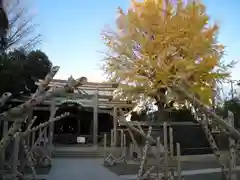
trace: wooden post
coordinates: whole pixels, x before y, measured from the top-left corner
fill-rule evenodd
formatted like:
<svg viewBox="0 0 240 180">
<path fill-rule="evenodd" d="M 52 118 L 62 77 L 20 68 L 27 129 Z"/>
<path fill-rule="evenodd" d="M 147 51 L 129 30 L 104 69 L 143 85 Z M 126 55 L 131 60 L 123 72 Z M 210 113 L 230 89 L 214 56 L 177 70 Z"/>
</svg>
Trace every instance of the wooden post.
<svg viewBox="0 0 240 180">
<path fill-rule="evenodd" d="M 177 180 L 182 180 L 181 169 L 181 152 L 180 145 L 178 142 L 176 145 L 177 150 L 176 148 L 177 154 L 177 160 L 176 158 L 177 162 Z"/>
<path fill-rule="evenodd" d="M 2 122 L 3 126 L 2 139 L 8 132 L 8 120 L 3 116 L 1 116 L 1 120 L 4 122 Z M 5 158 L 6 151 L 5 147 L 4 149 L 2 149 L 0 156 L 1 156 L 1 160 L 0 165 L 1 163 L 1 169 L 2 169 L 5 162 L 5 160 L 6 156 Z"/>
<path fill-rule="evenodd" d="M 26 160 L 24 148 L 24 142 L 26 142 L 25 139 L 29 140 L 26 138 L 30 137 L 31 134 L 30 134 L 26 137 L 20 137 L 19 150 L 19 155 L 20 167 L 19 168 L 21 173 L 21 170 L 25 168 L 25 160 Z M 30 140 L 29 141 L 30 143 Z"/>
<path fill-rule="evenodd" d="M 21 172 L 25 169 L 26 165 L 26 161 L 28 161 L 28 165 L 32 166 L 31 167 L 32 173 L 35 174 L 35 169 L 33 165 L 31 157 L 28 156 L 28 147 L 31 147 L 31 140 L 30 140 L 32 133 L 29 132 L 29 131 L 32 127 L 37 118 L 36 115 L 33 119 L 32 116 L 32 109 L 31 107 L 30 115 L 28 115 L 28 125 L 24 133 L 27 133 L 26 136 L 21 136 L 22 133 L 20 133 L 19 153 L 19 157 L 20 163 L 19 171 Z M 26 157 L 25 155 L 26 153 Z"/>
<path fill-rule="evenodd" d="M 173 130 L 170 126 L 169 128 L 169 138 L 170 148 L 169 146 L 170 150 L 170 157 L 173 158 L 174 156 L 174 150 L 173 137 Z"/>
<path fill-rule="evenodd" d="M 123 145 L 124 157 L 126 157 L 127 153 L 127 149 L 126 144 L 127 146 L 126 141 L 126 134 L 124 132 L 123 137 Z"/>
<path fill-rule="evenodd" d="M 54 133 L 54 123 L 50 123 L 49 126 L 49 142 L 50 148 L 52 145 Z M 50 118 L 49 119 L 53 118 L 55 115 L 57 110 L 55 101 L 52 101 L 50 109 Z"/>
<path fill-rule="evenodd" d="M 43 142 L 44 144 L 42 145 L 47 146 L 48 142 L 46 141 L 49 141 L 47 134 L 48 127 L 45 127 L 43 130 L 43 137 L 44 141 Z"/>
<path fill-rule="evenodd" d="M 120 146 L 122 150 L 124 147 L 124 133 L 122 129 L 120 131 L 121 136 L 120 134 L 121 137 L 120 141 L 121 139 Z"/>
<path fill-rule="evenodd" d="M 160 155 L 161 149 L 161 142 L 160 137 L 157 137 L 157 141 L 156 146 L 157 153 L 159 153 Z"/>
<path fill-rule="evenodd" d="M 93 144 L 96 145 L 98 144 L 98 105 L 99 107 L 98 102 L 98 90 L 97 90 L 94 97 L 93 102 L 94 111 L 93 114 Z"/>
<path fill-rule="evenodd" d="M 234 139 L 231 137 L 229 137 L 229 180 L 237 180 L 236 173 L 236 143 L 235 139 Z M 233 126 L 233 127 L 235 126 L 234 121 L 234 117 L 232 112 L 228 111 L 228 118 L 229 124 Z"/>
<path fill-rule="evenodd" d="M 168 180 L 168 172 L 167 168 L 168 164 L 168 140 L 167 135 L 168 137 L 167 128 L 167 124 L 165 121 L 163 125 L 164 139 L 164 180 Z"/>
<path fill-rule="evenodd" d="M 28 111 L 28 117 L 27 118 L 28 122 L 27 123 L 28 125 L 32 123 L 31 122 L 33 119 L 33 108 L 30 108 Z M 30 144 L 30 140 L 31 136 L 30 138 L 31 134 L 28 134 L 26 138 L 27 140 L 27 144 Z"/>
<path fill-rule="evenodd" d="M 42 128 L 40 128 L 38 132 L 38 136 L 37 139 L 40 139 L 40 143 L 38 144 L 41 144 L 41 140 L 42 136 L 41 137 L 42 133 Z"/>
<path fill-rule="evenodd" d="M 17 180 L 18 168 L 18 157 L 19 149 L 20 137 L 21 136 L 17 135 L 14 140 L 13 151 L 12 166 L 13 168 L 14 180 Z"/>
<path fill-rule="evenodd" d="M 36 179 L 36 172 L 33 161 L 32 156 L 32 152 L 31 154 L 27 146 L 28 145 L 26 145 L 24 140 L 22 140 L 23 150 L 25 152 L 26 156 L 26 161 L 23 162 L 20 167 L 20 171 L 21 173 L 24 169 L 26 165 L 26 162 L 28 162 L 28 166 L 29 166 L 32 172 L 32 178 L 35 179 Z"/>
<path fill-rule="evenodd" d="M 116 147 L 117 143 L 117 138 L 118 140 L 117 135 L 117 122 L 118 124 L 117 120 L 118 122 L 117 115 L 117 107 L 114 107 L 113 112 L 114 110 L 113 115 L 113 122 L 114 120 L 113 124 L 114 122 L 113 127 L 113 132 L 114 142 L 113 140 L 114 144 L 114 147 Z"/>
<path fill-rule="evenodd" d="M 104 137 L 104 160 L 106 158 L 107 154 L 107 134 L 105 132 Z"/>
<path fill-rule="evenodd" d="M 111 147 L 115 146 L 114 145 L 114 133 L 113 129 L 111 129 L 111 133 L 110 140 Z"/>
<path fill-rule="evenodd" d="M 161 161 L 160 163 L 161 160 L 161 156 L 160 158 L 161 154 L 161 141 L 160 137 L 157 137 L 156 148 L 157 162 L 157 168 L 160 169 L 160 167 Z"/>
</svg>

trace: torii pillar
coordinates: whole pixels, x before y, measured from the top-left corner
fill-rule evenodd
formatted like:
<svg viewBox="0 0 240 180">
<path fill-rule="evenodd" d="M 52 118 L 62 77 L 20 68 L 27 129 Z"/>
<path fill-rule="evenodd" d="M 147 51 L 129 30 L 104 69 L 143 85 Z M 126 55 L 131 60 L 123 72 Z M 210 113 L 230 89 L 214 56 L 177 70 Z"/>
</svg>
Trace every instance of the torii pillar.
<svg viewBox="0 0 240 180">
<path fill-rule="evenodd" d="M 94 108 L 93 113 L 93 145 L 96 145 L 94 146 L 98 145 L 98 108 L 99 110 L 98 90 L 97 90 L 93 99 L 93 108 L 94 106 L 93 110 Z"/>
</svg>

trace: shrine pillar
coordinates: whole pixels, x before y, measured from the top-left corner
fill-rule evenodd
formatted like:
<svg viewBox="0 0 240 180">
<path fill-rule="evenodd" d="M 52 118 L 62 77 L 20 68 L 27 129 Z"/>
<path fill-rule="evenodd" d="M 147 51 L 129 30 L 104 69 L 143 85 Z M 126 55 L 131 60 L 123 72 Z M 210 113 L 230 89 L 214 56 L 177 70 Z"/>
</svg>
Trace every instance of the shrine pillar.
<svg viewBox="0 0 240 180">
<path fill-rule="evenodd" d="M 116 107 L 114 107 L 113 110 L 113 136 L 114 144 L 113 142 L 114 146 L 115 147 L 116 147 L 118 138 L 117 132 L 118 118 L 117 119 L 118 115 L 117 112 L 118 108 Z"/>
<path fill-rule="evenodd" d="M 93 144 L 96 145 L 98 144 L 98 111 L 99 109 L 98 90 L 97 90 L 93 99 L 93 110 L 94 108 L 93 113 Z"/>
</svg>

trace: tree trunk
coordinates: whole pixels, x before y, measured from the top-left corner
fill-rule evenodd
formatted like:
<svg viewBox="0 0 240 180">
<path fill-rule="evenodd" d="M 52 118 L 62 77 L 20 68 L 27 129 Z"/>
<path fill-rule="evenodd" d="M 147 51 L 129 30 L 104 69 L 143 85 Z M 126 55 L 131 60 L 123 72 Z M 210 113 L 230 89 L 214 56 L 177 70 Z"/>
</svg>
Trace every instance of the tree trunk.
<svg viewBox="0 0 240 180">
<path fill-rule="evenodd" d="M 166 96 L 167 88 L 161 88 L 157 90 L 157 93 L 154 97 L 156 101 L 156 106 L 157 104 L 158 110 L 164 109 L 162 108 L 166 107 L 167 101 Z"/>
</svg>

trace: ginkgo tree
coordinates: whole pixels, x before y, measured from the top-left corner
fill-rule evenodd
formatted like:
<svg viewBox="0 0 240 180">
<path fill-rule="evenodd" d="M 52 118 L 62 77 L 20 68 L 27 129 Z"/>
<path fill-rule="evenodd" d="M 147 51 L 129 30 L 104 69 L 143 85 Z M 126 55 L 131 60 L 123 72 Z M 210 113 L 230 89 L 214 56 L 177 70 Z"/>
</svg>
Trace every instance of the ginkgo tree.
<svg viewBox="0 0 240 180">
<path fill-rule="evenodd" d="M 217 41 L 218 25 L 209 23 L 209 17 L 206 13 L 206 8 L 200 1 L 168 0 L 145 0 L 139 1 L 133 0 L 127 12 L 119 7 L 119 16 L 116 21 L 116 28 L 104 30 L 102 34 L 103 39 L 108 49 L 105 55 L 103 63 L 103 68 L 110 80 L 119 82 L 118 94 L 125 97 L 137 99 L 144 96 L 152 97 L 158 102 L 166 102 L 166 93 L 169 92 L 173 96 L 181 100 L 180 95 L 173 94 L 170 90 L 173 85 L 183 82 L 188 82 L 187 90 L 195 95 L 206 104 L 210 105 L 216 83 L 230 76 L 228 70 L 229 64 L 224 64 L 221 59 L 224 54 L 224 46 Z"/>
</svg>

